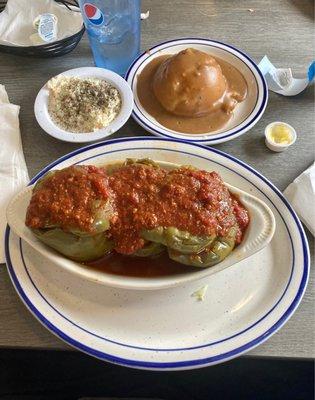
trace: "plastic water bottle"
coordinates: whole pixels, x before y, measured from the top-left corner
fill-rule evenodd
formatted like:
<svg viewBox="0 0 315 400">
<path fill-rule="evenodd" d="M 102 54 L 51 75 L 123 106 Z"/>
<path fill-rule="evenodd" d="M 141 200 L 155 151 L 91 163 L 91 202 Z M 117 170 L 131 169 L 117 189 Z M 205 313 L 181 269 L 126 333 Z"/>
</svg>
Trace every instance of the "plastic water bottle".
<svg viewBox="0 0 315 400">
<path fill-rule="evenodd" d="M 140 51 L 140 0 L 79 0 L 81 10 L 94 58 L 95 66 L 109 69 L 121 75 L 125 74 L 132 61 L 136 58 Z"/>
</svg>

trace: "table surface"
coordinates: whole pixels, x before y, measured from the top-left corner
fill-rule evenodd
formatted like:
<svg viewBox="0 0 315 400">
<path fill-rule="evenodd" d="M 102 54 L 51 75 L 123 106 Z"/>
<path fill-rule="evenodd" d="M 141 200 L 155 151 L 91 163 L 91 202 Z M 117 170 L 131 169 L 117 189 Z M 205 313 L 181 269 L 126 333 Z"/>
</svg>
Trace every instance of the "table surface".
<svg viewBox="0 0 315 400">
<path fill-rule="evenodd" d="M 150 18 L 142 23 L 142 49 L 145 50 L 160 41 L 181 37 L 206 37 L 228 43 L 241 49 L 258 62 L 266 54 L 277 67 L 291 67 L 295 74 L 304 74 L 314 52 L 313 39 L 313 29 L 314 13 L 312 0 L 281 0 L 277 1 L 253 0 L 226 1 L 214 0 L 173 0 L 142 0 L 142 11 L 150 10 Z M 308 88 L 305 92 L 293 98 L 284 97 L 271 93 L 268 105 L 263 117 L 252 130 L 241 137 L 216 147 L 248 163 L 266 176 L 281 190 L 312 163 L 314 158 L 314 115 L 313 88 Z M 33 111 L 33 104 L 37 93 L 49 78 L 66 70 L 73 68 L 94 65 L 86 35 L 72 53 L 60 58 L 44 59 L 23 58 L 16 56 L 0 53 L 0 82 L 6 86 L 11 102 L 21 106 L 20 121 L 23 146 L 30 177 L 34 175 L 47 164 L 59 157 L 81 146 L 79 145 L 60 142 L 45 134 L 37 124 Z M 0 265 L 0 347 L 56 349 L 68 349 L 67 345 L 47 331 L 26 309 L 19 299 L 10 281 L 5 265 Z M 254 356 L 299 357 L 314 357 L 315 353 L 314 324 L 314 269 L 312 269 L 309 284 L 300 306 L 288 323 L 268 341 L 249 353 Z M 272 153 L 264 146 L 264 129 L 267 124 L 276 120 L 286 121 L 297 129 L 298 139 L 294 146 L 284 153 Z M 146 135 L 145 131 L 131 120 L 112 137 L 142 135 Z M 313 238 L 308 234 L 311 248 L 313 250 Z"/>
</svg>

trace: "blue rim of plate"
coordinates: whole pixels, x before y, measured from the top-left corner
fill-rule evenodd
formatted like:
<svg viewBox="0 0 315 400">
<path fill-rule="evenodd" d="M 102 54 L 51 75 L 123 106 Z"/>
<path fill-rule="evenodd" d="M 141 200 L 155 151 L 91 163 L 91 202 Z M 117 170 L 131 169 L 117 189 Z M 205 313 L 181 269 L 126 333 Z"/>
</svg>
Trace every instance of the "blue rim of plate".
<svg viewBox="0 0 315 400">
<path fill-rule="evenodd" d="M 145 129 L 151 133 L 164 137 L 188 142 L 213 144 L 220 143 L 230 140 L 239 136 L 246 132 L 257 123 L 264 113 L 268 100 L 268 88 L 264 76 L 257 65 L 247 54 L 232 46 L 222 42 L 210 39 L 193 37 L 193 38 L 188 37 L 186 38 L 174 39 L 160 43 L 152 47 L 148 50 L 137 57 L 129 68 L 125 76 L 126 82 L 130 77 L 131 71 L 140 59 L 147 54 L 165 45 L 170 44 L 168 47 L 163 47 L 163 51 L 166 48 L 186 43 L 193 44 L 216 44 L 232 50 L 234 51 L 246 59 L 251 66 L 257 73 L 260 78 L 263 89 L 263 95 L 259 109 L 246 125 L 238 129 L 235 126 L 234 131 L 222 136 L 223 132 L 203 139 L 186 138 L 185 134 L 180 133 L 168 134 L 164 132 L 161 128 L 154 128 L 146 123 L 147 118 L 145 116 L 141 117 L 135 110 L 137 107 L 136 102 L 134 102 L 134 110 L 132 112 L 132 116 L 135 120 L 138 123 Z M 132 84 L 128 82 L 132 88 L 134 79 L 136 74 L 136 70 L 132 77 Z M 173 134 L 180 135 L 180 138 L 174 136 Z M 220 137 L 215 137 L 218 135 L 222 135 Z M 251 69 L 247 63 L 247 67 Z"/>
<path fill-rule="evenodd" d="M 308 243 L 301 223 L 295 212 L 279 190 L 267 179 L 257 171 L 242 161 L 219 150 L 202 145 L 193 143 L 189 143 L 190 146 L 195 146 L 220 155 L 235 162 L 255 175 L 268 185 L 282 201 L 289 211 L 295 222 L 299 232 L 303 250 L 303 257 L 304 261 L 302 278 L 297 292 L 295 297 L 284 313 L 273 326 L 260 336 L 241 346 L 225 353 L 202 359 L 174 362 L 151 362 L 126 359 L 102 352 L 89 347 L 70 337 L 49 321 L 34 305 L 24 292 L 14 271 L 13 265 L 11 261 L 9 247 L 10 229 L 7 225 L 5 236 L 5 251 L 6 261 L 10 277 L 17 292 L 26 306 L 39 321 L 54 334 L 72 346 L 88 354 L 100 359 L 114 363 L 131 367 L 149 369 L 157 369 L 161 370 L 168 369 L 184 369 L 212 365 L 232 359 L 253 348 L 262 343 L 279 330 L 292 315 L 299 304 L 302 298 L 306 288 L 308 280 L 310 264 L 310 260 Z M 164 141 L 175 142 L 185 144 L 185 141 L 173 139 L 165 139 L 149 137 L 134 137 L 132 138 L 123 138 L 113 139 L 84 147 L 74 151 L 56 160 L 47 166 L 42 170 L 31 180 L 30 184 L 32 184 L 50 169 L 56 165 L 76 155 L 95 148 L 111 145 L 113 143 L 143 141 Z"/>
</svg>

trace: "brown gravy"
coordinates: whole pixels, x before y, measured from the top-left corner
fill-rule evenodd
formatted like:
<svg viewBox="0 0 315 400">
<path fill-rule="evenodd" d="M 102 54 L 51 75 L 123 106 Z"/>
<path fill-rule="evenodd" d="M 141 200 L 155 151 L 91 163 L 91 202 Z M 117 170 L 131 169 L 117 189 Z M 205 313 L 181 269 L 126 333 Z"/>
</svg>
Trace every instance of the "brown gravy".
<svg viewBox="0 0 315 400">
<path fill-rule="evenodd" d="M 142 107 L 162 125 L 167 128 L 179 132 L 193 134 L 199 134 L 213 132 L 220 129 L 229 121 L 234 113 L 219 109 L 209 114 L 199 117 L 182 117 L 172 114 L 162 107 L 154 95 L 152 88 L 152 83 L 155 72 L 161 63 L 165 60 L 170 57 L 170 54 L 154 58 L 142 71 L 137 78 L 137 94 Z M 237 93 L 238 102 L 245 100 L 247 93 L 247 84 L 245 79 L 238 69 L 234 67 L 230 64 L 218 58 L 215 59 L 221 67 L 223 74 L 226 78 L 228 83 L 228 91 Z"/>
<path fill-rule="evenodd" d="M 156 257 L 152 257 L 148 258 L 144 257 L 137 257 L 125 256 L 114 252 L 98 260 L 84 264 L 97 270 L 105 272 L 110 274 L 123 276 L 142 277 L 149 277 L 168 276 L 182 274 L 189 272 L 197 271 L 199 269 L 180 264 L 172 260 L 168 257 L 167 252 L 164 252 Z"/>
</svg>

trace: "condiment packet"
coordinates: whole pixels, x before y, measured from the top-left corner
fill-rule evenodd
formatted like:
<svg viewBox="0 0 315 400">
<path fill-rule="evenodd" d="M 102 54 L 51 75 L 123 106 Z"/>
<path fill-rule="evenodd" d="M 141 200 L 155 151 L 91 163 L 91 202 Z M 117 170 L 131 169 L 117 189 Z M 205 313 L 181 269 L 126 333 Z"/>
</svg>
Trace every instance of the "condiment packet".
<svg viewBox="0 0 315 400">
<path fill-rule="evenodd" d="M 4 86 L 0 84 L 0 188 L 1 186 L 0 195 L 0 263 L 5 262 L 4 249 L 4 236 L 6 225 L 6 221 L 5 214 L 7 205 L 13 195 L 25 186 L 29 182 L 29 178 L 23 152 L 20 135 L 19 122 L 19 111 L 20 107 L 10 103 Z"/>
<path fill-rule="evenodd" d="M 50 42 L 57 39 L 57 27 L 58 19 L 54 14 L 44 13 L 46 14 L 41 14 L 38 18 L 38 24 L 37 28 L 39 37 L 45 42 Z"/>
<path fill-rule="evenodd" d="M 309 230 L 315 237 L 315 161 L 311 166 L 300 175 L 285 189 L 284 194 L 294 208 L 301 220 Z"/>
<path fill-rule="evenodd" d="M 265 55 L 258 65 L 258 66 L 265 77 L 268 87 L 268 89 L 276 93 L 286 96 L 294 96 L 302 92 L 311 83 L 314 78 L 315 72 L 315 61 L 312 62 L 309 67 L 305 78 L 295 78 L 293 77 L 291 68 L 276 68 Z"/>
<path fill-rule="evenodd" d="M 56 40 L 57 36 L 58 28 L 57 30 L 58 18 L 53 14 L 46 13 L 37 16 L 33 22 L 33 25 L 37 32 L 30 35 L 30 39 L 33 45 L 37 45 L 42 44 Z"/>
<path fill-rule="evenodd" d="M 52 0 L 8 0 L 4 11 L 0 13 L 0 44 L 15 46 L 32 46 L 63 39 L 76 33 L 81 29 L 83 22 L 81 14 L 78 7 L 72 7 L 69 9 L 62 4 Z M 34 27 L 34 21 L 37 26 Z"/>
</svg>

